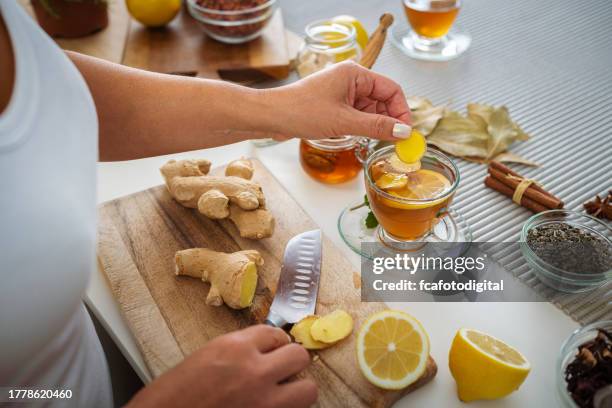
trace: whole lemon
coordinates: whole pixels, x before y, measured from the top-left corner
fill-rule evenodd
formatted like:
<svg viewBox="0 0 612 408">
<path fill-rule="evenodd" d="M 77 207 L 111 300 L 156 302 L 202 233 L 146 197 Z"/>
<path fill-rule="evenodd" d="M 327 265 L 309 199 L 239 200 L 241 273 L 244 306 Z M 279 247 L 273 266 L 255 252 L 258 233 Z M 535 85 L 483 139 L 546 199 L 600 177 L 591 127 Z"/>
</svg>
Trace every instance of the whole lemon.
<svg viewBox="0 0 612 408">
<path fill-rule="evenodd" d="M 179 12 L 181 5 L 181 0 L 126 0 L 126 5 L 129 12 L 133 18 L 148 27 L 160 27 L 170 22 Z"/>
<path fill-rule="evenodd" d="M 341 23 L 351 25 L 353 26 L 356 32 L 356 41 L 363 51 L 366 46 L 369 40 L 368 34 L 362 23 L 354 17 L 349 15 L 340 15 L 333 18 L 332 21 L 333 22 Z"/>
</svg>

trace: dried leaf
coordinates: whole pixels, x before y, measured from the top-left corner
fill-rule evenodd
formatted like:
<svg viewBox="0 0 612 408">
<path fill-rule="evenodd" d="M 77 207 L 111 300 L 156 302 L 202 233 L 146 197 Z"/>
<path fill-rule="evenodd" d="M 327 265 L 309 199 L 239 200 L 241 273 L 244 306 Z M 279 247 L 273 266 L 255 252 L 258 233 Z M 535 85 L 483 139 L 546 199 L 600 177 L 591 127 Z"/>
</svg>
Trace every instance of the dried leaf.
<svg viewBox="0 0 612 408">
<path fill-rule="evenodd" d="M 520 163 L 533 166 L 538 166 L 533 162 L 522 158 L 507 151 L 514 142 L 528 140 L 529 136 L 515 123 L 511 120 L 508 110 L 505 106 L 495 107 L 483 104 L 471 103 L 467 105 L 467 118 L 457 112 L 451 111 L 444 106 L 434 106 L 427 98 L 413 96 L 406 99 L 411 110 L 413 127 L 428 137 L 427 142 L 450 154 L 472 161 L 486 163 L 493 159 L 501 161 Z"/>
<path fill-rule="evenodd" d="M 507 108 L 503 106 L 496 108 L 488 105 L 472 103 L 467 106 L 468 117 L 481 124 L 486 122 L 487 130 L 491 137 L 488 146 L 487 160 L 507 150 L 514 141 L 521 140 L 526 140 L 530 137 L 515 123 L 511 119 Z"/>
<path fill-rule="evenodd" d="M 476 121 L 483 121 L 487 126 L 490 121 L 490 117 L 494 109 L 491 105 L 487 105 L 475 103 L 469 103 L 467 106 L 468 117 Z"/>
<path fill-rule="evenodd" d="M 513 153 L 509 152 L 504 152 L 499 154 L 492 159 L 493 160 L 501 162 L 508 162 L 527 165 L 529 166 L 538 167 L 541 165 L 537 163 L 523 158 Z"/>
<path fill-rule="evenodd" d="M 414 111 L 426 109 L 433 107 L 433 104 L 427 99 L 423 97 L 415 96 L 410 96 L 406 98 L 407 103 L 410 108 L 411 111 Z"/>
<path fill-rule="evenodd" d="M 485 128 L 480 124 L 453 111 L 449 111 L 440 121 L 434 130 L 427 139 L 428 143 L 436 146 L 442 150 L 450 154 L 461 157 L 472 156 L 483 158 L 487 157 L 489 136 Z"/>
<path fill-rule="evenodd" d="M 507 150 L 510 146 L 518 137 L 518 132 L 515 125 L 511 120 L 508 111 L 506 107 L 503 106 L 496 109 L 490 114 L 487 130 L 490 136 L 488 146 L 487 159 L 490 159 Z"/>
<path fill-rule="evenodd" d="M 431 107 L 426 109 L 414 111 L 411 115 L 413 128 L 417 130 L 426 137 L 430 135 L 440 120 L 444 115 L 445 111 L 445 107 L 440 106 L 438 107 Z"/>
<path fill-rule="evenodd" d="M 441 118 L 443 117 L 445 110 L 445 106 L 435 106 L 427 99 L 420 97 L 413 96 L 406 99 L 411 110 L 412 127 L 417 130 L 425 136 L 429 136 Z"/>
</svg>

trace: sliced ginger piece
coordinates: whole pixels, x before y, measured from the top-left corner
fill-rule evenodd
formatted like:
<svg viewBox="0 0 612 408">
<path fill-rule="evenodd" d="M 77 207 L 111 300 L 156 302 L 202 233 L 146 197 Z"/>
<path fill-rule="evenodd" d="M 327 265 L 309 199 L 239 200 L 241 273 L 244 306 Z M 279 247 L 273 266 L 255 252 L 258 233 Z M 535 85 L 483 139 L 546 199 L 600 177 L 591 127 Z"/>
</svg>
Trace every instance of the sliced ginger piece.
<svg viewBox="0 0 612 408">
<path fill-rule="evenodd" d="M 296 342 L 302 344 L 303 347 L 310 350 L 323 349 L 331 346 L 331 344 L 326 343 L 315 340 L 311 335 L 311 326 L 321 317 L 314 315 L 310 315 L 299 321 L 298 323 L 294 324 L 290 332 Z"/>
<path fill-rule="evenodd" d="M 224 303 L 234 309 L 242 309 L 251 305 L 254 297 L 258 279 L 257 266 L 263 265 L 263 258 L 256 250 L 245 250 L 232 253 L 219 252 L 204 248 L 194 248 L 176 252 L 175 258 L 175 275 L 188 276 L 201 279 L 205 282 L 209 282 L 211 286 L 205 303 L 214 306 L 220 306 Z"/>
<path fill-rule="evenodd" d="M 331 344 L 338 342 L 348 336 L 353 331 L 353 319 L 348 313 L 339 309 L 316 320 L 315 320 L 311 327 L 310 333 L 313 339 L 320 342 Z"/>
<path fill-rule="evenodd" d="M 425 137 L 421 133 L 414 129 L 409 137 L 396 142 L 395 147 L 395 151 L 400 160 L 406 163 L 414 163 L 420 161 L 427 149 L 427 143 Z"/>
<path fill-rule="evenodd" d="M 421 164 L 420 160 L 412 163 L 407 163 L 402 161 L 396 154 L 393 154 L 387 158 L 386 161 L 393 172 L 404 173 L 409 173 L 417 171 L 421 168 Z"/>
</svg>

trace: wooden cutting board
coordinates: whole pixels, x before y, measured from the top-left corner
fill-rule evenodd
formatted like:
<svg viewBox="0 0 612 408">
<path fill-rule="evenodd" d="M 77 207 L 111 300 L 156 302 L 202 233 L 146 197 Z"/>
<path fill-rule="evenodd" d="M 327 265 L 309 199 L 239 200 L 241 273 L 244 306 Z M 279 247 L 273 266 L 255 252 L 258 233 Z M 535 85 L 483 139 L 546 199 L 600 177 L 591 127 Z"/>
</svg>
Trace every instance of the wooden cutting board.
<svg viewBox="0 0 612 408">
<path fill-rule="evenodd" d="M 157 377 L 215 337 L 263 321 L 269 309 L 278 279 L 285 245 L 292 236 L 318 227 L 258 160 L 253 160 L 255 168 L 254 179 L 262 185 L 268 207 L 276 218 L 276 229 L 272 238 L 258 241 L 242 239 L 230 221 L 213 221 L 202 216 L 194 210 L 185 208 L 174 201 L 163 185 L 105 203 L 99 209 L 98 255 L 100 264 L 153 376 Z M 360 298 L 360 276 L 329 240 L 324 237 L 321 278 L 316 313 L 324 314 L 341 307 L 355 318 L 355 331 L 351 336 L 331 348 L 316 352 L 317 357 L 304 375 L 313 378 L 319 385 L 319 405 L 323 407 L 349 406 L 354 407 L 386 407 L 408 393 L 430 381 L 436 374 L 436 363 L 430 357 L 426 373 L 419 381 L 401 392 L 384 391 L 372 385 L 361 374 L 355 355 L 356 334 L 364 320 L 372 313 L 387 308 L 383 303 L 361 303 Z M 266 264 L 259 269 L 259 282 L 254 304 L 249 310 L 237 311 L 224 307 L 212 307 L 205 304 L 208 285 L 198 280 L 174 276 L 174 255 L 176 251 L 193 247 L 203 247 L 229 252 L 245 249 L 257 249 L 263 256 Z M 222 174 L 223 168 L 212 172 Z"/>
<path fill-rule="evenodd" d="M 148 29 L 134 21 L 131 22 L 129 35 L 125 47 L 123 64 L 134 67 L 162 73 L 175 73 L 215 78 L 219 70 L 257 70 L 279 79 L 287 77 L 289 73 L 290 58 L 281 10 L 277 10 L 260 37 L 245 44 L 229 45 L 214 40 L 206 36 L 198 22 L 190 16 L 184 6 L 179 14 L 167 27 L 160 29 Z"/>
</svg>

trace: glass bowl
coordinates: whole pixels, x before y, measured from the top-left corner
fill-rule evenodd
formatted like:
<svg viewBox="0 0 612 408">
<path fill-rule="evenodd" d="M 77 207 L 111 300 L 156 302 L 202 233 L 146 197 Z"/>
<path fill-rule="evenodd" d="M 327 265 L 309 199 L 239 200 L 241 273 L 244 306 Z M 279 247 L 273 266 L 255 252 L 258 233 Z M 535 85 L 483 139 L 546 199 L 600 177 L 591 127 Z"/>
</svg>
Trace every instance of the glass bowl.
<svg viewBox="0 0 612 408">
<path fill-rule="evenodd" d="M 250 41 L 260 36 L 272 17 L 276 8 L 276 0 L 250 0 L 246 1 L 236 0 L 187 0 L 188 11 L 200 24 L 207 35 L 221 42 L 231 44 L 238 44 Z"/>
<path fill-rule="evenodd" d="M 536 227 L 552 223 L 565 223 L 586 231 L 604 240 L 612 249 L 612 229 L 600 220 L 585 214 L 566 210 L 551 210 L 538 213 L 527 220 L 521 231 L 520 246 L 523 256 L 541 282 L 558 291 L 569 293 L 576 293 L 592 290 L 612 279 L 612 267 L 601 273 L 578 273 L 565 270 L 555 266 L 545 261 L 538 256 L 527 243 L 527 237 L 530 230 Z"/>
<path fill-rule="evenodd" d="M 565 378 L 565 370 L 568 364 L 572 362 L 578 351 L 579 346 L 593 339 L 597 336 L 597 329 L 602 328 L 612 332 L 612 320 L 596 322 L 575 330 L 565 341 L 562 346 L 556 364 L 556 376 L 555 381 L 556 383 L 557 397 L 560 407 L 569 408 L 577 408 L 578 406 L 573 400 L 567 389 L 567 384 Z"/>
</svg>

